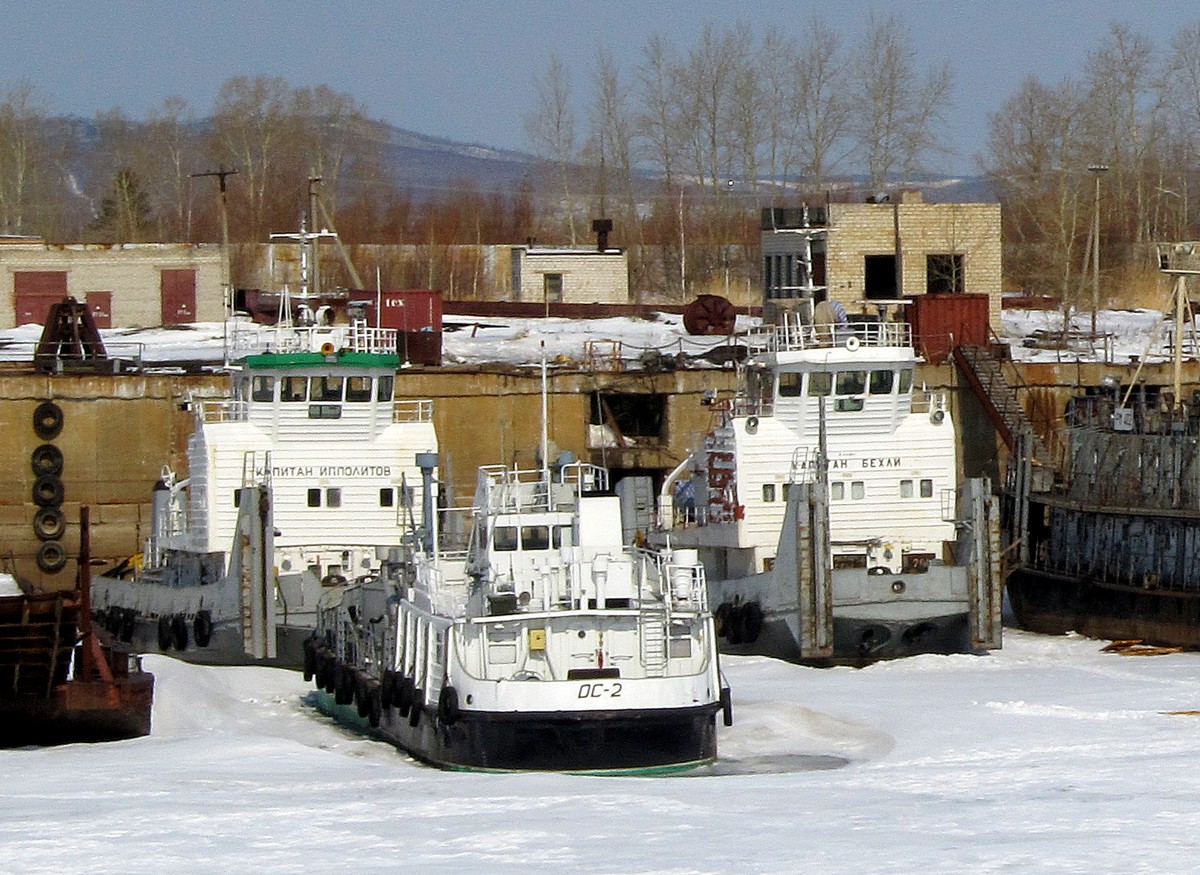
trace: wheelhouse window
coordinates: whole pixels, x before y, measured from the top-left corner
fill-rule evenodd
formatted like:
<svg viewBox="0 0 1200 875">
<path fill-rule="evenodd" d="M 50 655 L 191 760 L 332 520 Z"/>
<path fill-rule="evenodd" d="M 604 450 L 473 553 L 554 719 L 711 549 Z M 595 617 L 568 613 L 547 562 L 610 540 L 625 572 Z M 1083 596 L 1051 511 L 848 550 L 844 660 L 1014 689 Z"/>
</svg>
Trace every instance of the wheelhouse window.
<svg viewBox="0 0 1200 875">
<path fill-rule="evenodd" d="M 352 376 L 346 379 L 345 394 L 345 400 L 350 403 L 370 402 L 371 398 L 371 378 L 367 376 Z"/>
<path fill-rule="evenodd" d="M 809 375 L 807 394 L 811 397 L 831 395 L 833 382 L 833 374 L 826 372 L 814 372 Z"/>
<path fill-rule="evenodd" d="M 493 549 L 499 552 L 512 552 L 517 550 L 518 538 L 517 526 L 496 526 L 493 530 Z"/>
<path fill-rule="evenodd" d="M 251 397 L 254 402 L 274 402 L 276 379 L 272 376 L 265 376 L 259 375 L 252 378 L 252 382 Z"/>
<path fill-rule="evenodd" d="M 866 371 L 855 370 L 838 372 L 836 380 L 836 395 L 855 395 L 864 394 L 866 383 Z"/>
<path fill-rule="evenodd" d="M 390 375 L 378 377 L 376 388 L 376 400 L 383 402 L 391 401 L 393 396 L 394 377 Z"/>
<path fill-rule="evenodd" d="M 803 375 L 799 373 L 784 372 L 779 374 L 778 381 L 778 395 L 781 397 L 796 397 L 800 396 L 802 391 Z"/>
<path fill-rule="evenodd" d="M 547 550 L 550 545 L 550 536 L 549 527 L 545 526 L 523 526 L 521 529 L 521 541 L 523 550 Z"/>
<path fill-rule="evenodd" d="M 291 375 L 283 378 L 280 385 L 280 400 L 284 402 L 303 402 L 307 400 L 308 377 Z"/>
<path fill-rule="evenodd" d="M 311 386 L 311 400 L 315 401 L 338 402 L 342 401 L 343 387 L 343 377 L 327 375 L 313 378 Z"/>
<path fill-rule="evenodd" d="M 884 395 L 891 394 L 895 381 L 895 372 L 891 370 L 874 370 L 870 372 L 869 385 L 869 393 L 873 395 Z"/>
<path fill-rule="evenodd" d="M 911 391 L 913 379 L 913 370 L 907 368 L 900 371 L 899 382 L 899 393 L 905 394 Z"/>
<path fill-rule="evenodd" d="M 340 404 L 310 404 L 308 414 L 309 419 L 337 419 L 341 418 L 342 409 Z"/>
</svg>

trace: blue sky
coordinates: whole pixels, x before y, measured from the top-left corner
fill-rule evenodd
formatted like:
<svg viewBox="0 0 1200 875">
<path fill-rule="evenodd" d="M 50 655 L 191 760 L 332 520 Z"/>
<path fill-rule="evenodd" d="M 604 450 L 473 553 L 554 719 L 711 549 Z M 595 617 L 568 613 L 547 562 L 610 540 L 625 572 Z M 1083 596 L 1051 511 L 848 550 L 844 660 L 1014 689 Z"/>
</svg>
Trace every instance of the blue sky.
<svg viewBox="0 0 1200 875">
<path fill-rule="evenodd" d="M 948 134 L 957 154 L 946 169 L 960 173 L 971 169 L 971 156 L 985 147 L 987 117 L 1032 73 L 1048 83 L 1081 73 L 1086 52 L 1096 47 L 1113 21 L 1123 22 L 1151 38 L 1163 51 L 1180 26 L 1200 19 L 1200 3 L 1045 0 L 862 2 L 851 0 L 636 2 L 609 0 L 544 2 L 540 0 L 418 2 L 371 0 L 267 2 L 260 0 L 191 0 L 187 2 L 25 2 L 5 11 L 0 59 L 0 89 L 31 80 L 51 112 L 88 116 L 116 106 L 138 119 L 169 96 L 183 96 L 199 114 L 207 113 L 222 82 L 235 75 L 281 76 L 294 86 L 326 85 L 354 96 L 374 117 L 417 132 L 498 147 L 525 148 L 523 120 L 531 110 L 536 83 L 553 52 L 569 64 L 577 93 L 583 93 L 599 48 L 607 48 L 623 73 L 631 73 L 650 34 L 660 34 L 679 49 L 691 46 L 705 25 L 747 22 L 758 34 L 769 25 L 799 36 L 808 15 L 815 10 L 848 41 L 856 40 L 870 14 L 899 14 L 910 29 L 922 66 L 950 61 L 957 81 Z"/>
</svg>

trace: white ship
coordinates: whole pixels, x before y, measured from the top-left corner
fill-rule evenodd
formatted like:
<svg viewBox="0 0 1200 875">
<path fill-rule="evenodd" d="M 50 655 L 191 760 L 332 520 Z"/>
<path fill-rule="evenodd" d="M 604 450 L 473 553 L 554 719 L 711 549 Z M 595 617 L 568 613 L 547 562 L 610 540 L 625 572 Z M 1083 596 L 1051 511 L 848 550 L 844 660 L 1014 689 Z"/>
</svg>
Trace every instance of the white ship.
<svg viewBox="0 0 1200 875">
<path fill-rule="evenodd" d="M 1000 647 L 1000 596 L 997 511 L 986 479 L 959 481 L 955 429 L 943 394 L 914 387 L 916 355 L 907 323 L 890 321 L 807 323 L 793 313 L 785 321 L 751 332 L 742 385 L 735 397 L 718 404 L 719 423 L 665 482 L 660 499 L 660 540 L 698 550 L 706 569 L 719 632 L 732 652 L 752 652 L 817 664 L 836 662 L 856 664 L 917 653 L 972 651 Z"/>
<path fill-rule="evenodd" d="M 340 603 L 323 611 L 319 628 L 306 653 L 306 675 L 316 678 L 321 708 L 353 717 L 351 710 L 388 740 L 422 760 L 440 767 L 487 770 L 548 770 L 613 773 L 671 771 L 714 761 L 717 753 L 716 713 L 732 721 L 729 692 L 722 682 L 703 569 L 692 550 L 647 550 L 623 544 L 619 498 L 608 490 L 606 470 L 576 462 L 565 452 L 556 467 L 530 471 L 493 467 L 480 468 L 473 507 L 425 513 L 434 522 L 411 541 L 413 561 L 400 578 L 382 576 L 348 587 Z M 426 500 L 433 507 L 435 457 L 425 456 Z"/>
<path fill-rule="evenodd" d="M 344 325 L 293 324 L 288 319 L 273 328 L 235 320 L 228 324 L 227 351 L 233 393 L 227 398 L 189 401 L 196 422 L 188 443 L 188 473 L 183 479 L 167 469 L 154 491 L 152 532 L 141 556 L 94 579 L 94 607 L 113 633 L 143 650 L 168 652 L 198 661 L 229 663 L 260 661 L 299 667 L 303 642 L 315 627 L 319 604 L 359 577 L 375 575 L 398 558 L 408 491 L 420 492 L 420 473 L 413 461 L 416 453 L 437 451 L 430 401 L 396 401 L 394 394 L 398 360 L 395 331 L 369 327 L 360 314 Z"/>
</svg>

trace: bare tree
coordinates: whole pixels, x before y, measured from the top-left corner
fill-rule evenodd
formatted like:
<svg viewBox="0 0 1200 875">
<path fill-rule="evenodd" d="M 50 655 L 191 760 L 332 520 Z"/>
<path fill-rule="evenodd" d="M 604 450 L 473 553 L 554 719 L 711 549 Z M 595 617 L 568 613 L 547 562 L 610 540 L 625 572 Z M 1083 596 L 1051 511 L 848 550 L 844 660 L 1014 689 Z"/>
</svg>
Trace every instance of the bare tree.
<svg viewBox="0 0 1200 875">
<path fill-rule="evenodd" d="M 546 71 L 538 84 L 535 111 L 526 118 L 525 126 L 527 137 L 536 151 L 554 164 L 566 212 L 570 242 L 573 246 L 577 241 L 571 180 L 571 168 L 576 159 L 575 122 L 571 106 L 572 90 L 569 74 L 559 56 L 552 55 Z"/>
<path fill-rule="evenodd" d="M 937 148 L 936 130 L 951 95 L 953 79 L 949 64 L 929 69 L 922 78 L 916 67 L 915 53 L 907 28 L 893 15 L 878 20 L 872 14 L 867 32 L 857 52 L 851 82 L 853 90 L 853 133 L 858 154 L 865 165 L 872 189 L 881 189 L 898 176 L 905 177 L 919 170 L 926 155 Z"/>
<path fill-rule="evenodd" d="M 32 206 L 37 189 L 44 181 L 46 160 L 51 154 L 43 134 L 46 112 L 31 83 L 21 83 L 12 88 L 0 98 L 0 228 L 8 234 L 28 234 L 33 230 Z"/>
<path fill-rule="evenodd" d="M 804 56 L 794 61 L 792 69 L 793 99 L 790 105 L 797 124 L 798 150 L 807 182 L 813 190 L 821 190 L 840 161 L 839 148 L 843 143 L 851 118 L 851 100 L 845 89 L 849 76 L 842 56 L 840 37 L 821 19 L 814 14 L 806 24 L 802 41 L 806 48 Z"/>
</svg>

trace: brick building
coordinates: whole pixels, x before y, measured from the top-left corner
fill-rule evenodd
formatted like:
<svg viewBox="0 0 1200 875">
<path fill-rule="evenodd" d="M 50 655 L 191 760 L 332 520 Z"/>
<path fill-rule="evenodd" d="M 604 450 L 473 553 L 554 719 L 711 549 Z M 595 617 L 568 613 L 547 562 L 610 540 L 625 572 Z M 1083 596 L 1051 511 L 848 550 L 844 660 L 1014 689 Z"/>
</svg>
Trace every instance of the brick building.
<svg viewBox="0 0 1200 875">
<path fill-rule="evenodd" d="M 569 303 L 601 303 L 624 304 L 629 302 L 629 268 L 627 252 L 616 249 L 591 250 L 513 247 L 511 253 L 512 281 L 512 300 L 524 302 Z"/>
<path fill-rule="evenodd" d="M 832 203 L 815 207 L 767 208 L 762 214 L 763 304 L 767 314 L 806 308 L 823 300 L 840 301 L 848 312 L 873 312 L 881 302 L 902 300 L 915 295 L 969 293 L 988 295 L 990 323 L 999 328 L 1002 285 L 1001 244 L 1001 212 L 999 203 L 925 203 L 918 192 L 901 192 L 887 203 Z"/>
<path fill-rule="evenodd" d="M 223 265 L 222 248 L 216 244 L 147 243 L 111 245 L 52 245 L 35 238 L 9 238 L 0 240 L 0 329 L 28 323 L 43 323 L 50 306 L 68 295 L 87 304 L 99 327 L 153 326 L 203 321 L 219 321 L 224 318 Z"/>
</svg>

